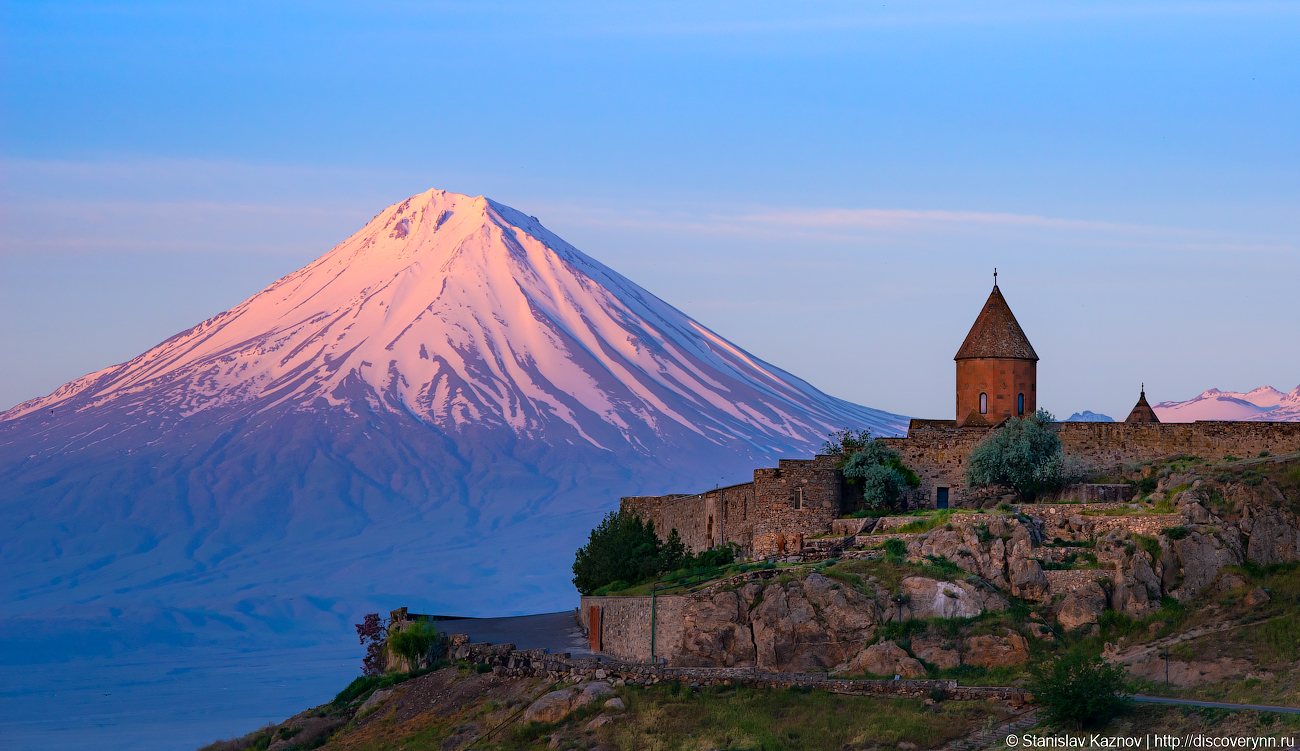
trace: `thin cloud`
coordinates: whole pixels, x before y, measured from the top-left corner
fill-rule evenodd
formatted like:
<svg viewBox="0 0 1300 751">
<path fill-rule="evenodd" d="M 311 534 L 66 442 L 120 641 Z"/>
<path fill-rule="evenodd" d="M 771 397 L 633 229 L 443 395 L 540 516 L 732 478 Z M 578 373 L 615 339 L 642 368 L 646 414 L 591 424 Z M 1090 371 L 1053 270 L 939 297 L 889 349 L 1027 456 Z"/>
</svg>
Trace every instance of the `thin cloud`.
<svg viewBox="0 0 1300 751">
<path fill-rule="evenodd" d="M 587 209 L 570 206 L 554 206 L 549 213 L 573 224 L 671 232 L 690 232 L 771 238 L 788 237 L 816 237 L 852 240 L 879 234 L 967 234 L 994 231 L 1047 233 L 1066 239 L 1089 237 L 1090 241 L 1143 249 L 1224 252 L 1295 252 L 1295 245 L 1255 237 L 1200 229 L 1011 213 L 950 210 L 859 208 L 750 207 L 729 212 L 656 211 L 639 209 L 623 212 L 613 209 Z"/>
</svg>

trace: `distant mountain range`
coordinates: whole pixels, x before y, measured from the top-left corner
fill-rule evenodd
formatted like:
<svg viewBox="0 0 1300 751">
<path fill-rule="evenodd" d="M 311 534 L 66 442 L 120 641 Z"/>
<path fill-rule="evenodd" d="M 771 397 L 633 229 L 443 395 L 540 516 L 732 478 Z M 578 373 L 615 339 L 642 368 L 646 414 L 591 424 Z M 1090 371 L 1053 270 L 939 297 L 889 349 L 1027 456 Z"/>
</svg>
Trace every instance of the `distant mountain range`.
<svg viewBox="0 0 1300 751">
<path fill-rule="evenodd" d="M 1068 422 L 1114 422 L 1113 418 L 1106 415 L 1085 410 L 1086 411 L 1074 413 L 1064 421 Z"/>
<path fill-rule="evenodd" d="M 811 456 L 831 431 L 849 426 L 892 436 L 906 431 L 906 418 L 839 400 L 747 352 L 562 240 L 532 217 L 493 201 L 433 189 L 387 208 L 351 238 L 240 304 L 159 344 L 129 362 L 105 368 L 0 414 L 0 618 L 113 625 L 135 616 L 142 632 L 214 630 L 237 639 L 284 632 L 313 619 L 346 635 L 358 608 L 410 607 L 454 614 L 507 614 L 570 607 L 572 553 L 619 496 L 689 490 L 741 479 L 783 457 Z"/>
<path fill-rule="evenodd" d="M 1269 421 L 1300 421 L 1300 385 L 1289 393 L 1283 393 L 1269 386 L 1263 386 L 1244 393 L 1223 391 L 1211 389 L 1190 400 L 1179 402 L 1165 401 L 1153 405 L 1153 409 L 1162 422 L 1190 422 L 1198 420 Z"/>
</svg>

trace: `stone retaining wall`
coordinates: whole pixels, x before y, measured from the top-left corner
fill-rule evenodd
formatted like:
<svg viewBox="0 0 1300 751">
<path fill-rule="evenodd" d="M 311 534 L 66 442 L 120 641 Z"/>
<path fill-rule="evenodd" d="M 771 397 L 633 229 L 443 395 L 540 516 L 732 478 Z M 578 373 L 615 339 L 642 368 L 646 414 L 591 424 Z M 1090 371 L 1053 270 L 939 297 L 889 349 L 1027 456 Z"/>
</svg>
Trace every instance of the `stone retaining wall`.
<svg viewBox="0 0 1300 751">
<path fill-rule="evenodd" d="M 1115 572 L 1111 569 L 1076 569 L 1074 570 L 1050 570 L 1044 571 L 1048 583 L 1049 593 L 1054 596 L 1060 594 L 1066 594 L 1084 586 L 1088 583 L 1100 579 L 1108 579 L 1114 582 Z"/>
<path fill-rule="evenodd" d="M 620 659 L 647 663 L 651 662 L 653 649 L 655 658 L 679 654 L 682 650 L 684 624 L 683 613 L 684 605 L 689 598 L 707 597 L 702 595 L 627 596 L 580 597 L 579 620 L 584 629 L 591 629 L 590 612 L 591 607 L 600 607 L 600 633 L 594 636 L 591 642 L 596 650 Z"/>
<path fill-rule="evenodd" d="M 934 690 L 942 691 L 945 699 L 965 701 L 1006 701 L 1017 707 L 1032 702 L 1034 696 L 1023 689 L 1012 687 L 962 687 L 953 679 L 889 680 L 832 679 L 827 673 L 774 673 L 755 668 L 722 668 L 672 667 L 598 658 L 573 658 L 567 653 L 546 655 L 544 650 L 514 650 L 512 645 L 469 644 L 458 648 L 465 651 L 464 659 L 479 664 L 491 665 L 495 675 L 518 677 L 545 677 L 551 680 L 604 680 L 639 685 L 676 681 L 694 686 L 723 685 L 743 685 L 766 688 L 787 688 L 793 686 L 806 686 L 843 694 L 917 697 L 928 697 Z"/>
</svg>

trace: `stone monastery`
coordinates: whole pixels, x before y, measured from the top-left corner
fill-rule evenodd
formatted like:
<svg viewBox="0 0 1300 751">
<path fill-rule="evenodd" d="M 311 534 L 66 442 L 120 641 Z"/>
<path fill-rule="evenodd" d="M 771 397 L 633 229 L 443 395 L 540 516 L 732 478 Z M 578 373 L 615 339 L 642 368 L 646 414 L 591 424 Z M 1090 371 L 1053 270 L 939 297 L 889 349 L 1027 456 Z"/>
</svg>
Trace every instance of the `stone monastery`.
<svg viewBox="0 0 1300 751">
<path fill-rule="evenodd" d="M 880 439 L 901 455 L 903 462 L 921 478 L 921 485 L 904 496 L 909 508 L 955 508 L 997 504 L 997 499 L 967 489 L 964 463 L 975 446 L 1012 417 L 1032 414 L 1038 407 L 1036 383 L 1038 357 L 995 281 L 995 285 L 955 357 L 956 365 L 955 420 L 912 419 L 906 437 Z M 693 494 L 621 498 L 621 508 L 651 521 L 662 538 L 675 528 L 689 549 L 695 552 L 730 543 L 738 544 L 744 557 L 755 559 L 800 553 L 807 539 L 835 532 L 835 521 L 860 509 L 861 494 L 837 468 L 840 456 L 818 455 L 811 459 L 781 459 L 776 468 L 754 469 L 753 481 Z M 1141 463 L 1182 454 L 1216 458 L 1225 455 L 1255 456 L 1262 451 L 1278 453 L 1300 451 L 1300 423 L 1204 421 L 1173 424 L 1161 424 L 1143 393 L 1123 423 L 1067 422 L 1056 425 L 1065 453 L 1079 458 L 1102 474 L 1121 476 Z M 1131 486 L 1075 486 L 1083 493 L 1121 493 Z"/>
</svg>

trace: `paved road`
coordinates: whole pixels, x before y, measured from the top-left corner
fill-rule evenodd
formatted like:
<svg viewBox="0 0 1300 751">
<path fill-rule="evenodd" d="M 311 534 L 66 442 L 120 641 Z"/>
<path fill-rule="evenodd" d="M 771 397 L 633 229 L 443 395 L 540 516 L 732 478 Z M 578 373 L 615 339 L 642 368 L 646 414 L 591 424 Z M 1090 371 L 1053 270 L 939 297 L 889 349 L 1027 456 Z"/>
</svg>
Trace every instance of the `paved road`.
<svg viewBox="0 0 1300 751">
<path fill-rule="evenodd" d="M 1185 705 L 1216 708 L 1236 709 L 1240 710 L 1244 709 L 1285 713 L 1300 714 L 1300 708 L 1264 705 L 1238 704 L 1200 701 L 1136 695 L 1132 697 L 1134 701 L 1142 702 Z"/>
</svg>

